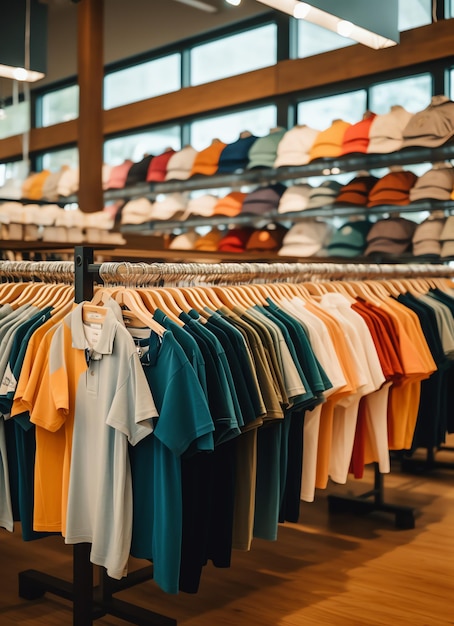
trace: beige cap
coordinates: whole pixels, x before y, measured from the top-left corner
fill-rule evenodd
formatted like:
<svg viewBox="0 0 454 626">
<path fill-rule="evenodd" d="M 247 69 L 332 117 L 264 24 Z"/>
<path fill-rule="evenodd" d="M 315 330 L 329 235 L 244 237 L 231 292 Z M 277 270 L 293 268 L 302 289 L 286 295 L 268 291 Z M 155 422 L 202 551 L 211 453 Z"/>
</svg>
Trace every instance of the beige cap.
<svg viewBox="0 0 454 626">
<path fill-rule="evenodd" d="M 190 199 L 187 205 L 186 210 L 183 215 L 181 219 L 187 219 L 191 217 L 196 216 L 210 217 L 214 215 L 215 207 L 218 201 L 217 197 L 211 194 L 205 194 L 194 198 Z"/>
<path fill-rule="evenodd" d="M 390 153 L 398 150 L 402 147 L 403 137 L 403 132 L 413 115 L 403 107 L 399 105 L 393 105 L 388 113 L 376 116 L 372 122 L 369 133 L 369 143 L 367 149 L 367 153 Z"/>
<path fill-rule="evenodd" d="M 306 165 L 309 161 L 309 153 L 316 138 L 320 131 L 305 125 L 298 125 L 288 131 L 284 134 L 277 147 L 277 156 L 273 167 L 290 166 Z"/>
<path fill-rule="evenodd" d="M 179 193 L 174 193 L 165 195 L 164 199 L 155 201 L 150 209 L 149 216 L 149 220 L 161 220 L 180 219 L 186 207 L 187 200 L 183 194 Z"/>
<path fill-rule="evenodd" d="M 140 198 L 136 198 L 131 200 L 126 203 L 121 212 L 121 224 L 140 224 L 149 221 L 152 207 L 152 203 L 145 196 Z"/>
<path fill-rule="evenodd" d="M 176 236 L 171 242 L 168 249 L 177 250 L 193 250 L 196 242 L 199 236 L 195 231 L 192 230 Z"/>
<path fill-rule="evenodd" d="M 442 243 L 441 242 L 441 236 L 446 220 L 445 218 L 428 218 L 418 225 L 414 233 L 412 241 L 413 247 L 413 252 L 414 256 L 432 255 L 440 256 Z"/>
<path fill-rule="evenodd" d="M 434 167 L 422 175 L 416 180 L 415 184 L 410 190 L 409 197 L 411 202 L 424 199 L 449 200 L 454 187 L 454 168 L 450 167 L 446 167 L 442 168 Z"/>
<path fill-rule="evenodd" d="M 166 181 L 175 180 L 186 180 L 190 177 L 192 168 L 197 154 L 197 151 L 192 146 L 188 145 L 172 155 L 167 164 L 167 169 L 165 179 Z"/>
<path fill-rule="evenodd" d="M 281 256 L 300 256 L 305 257 L 314 256 L 320 253 L 328 244 L 333 232 L 333 228 L 331 224 L 325 221 L 320 221 L 313 219 L 307 219 L 296 224 L 288 231 L 283 240 L 283 245 L 278 254 Z"/>
<path fill-rule="evenodd" d="M 425 109 L 412 117 L 403 132 L 403 148 L 414 146 L 430 147 L 436 147 L 440 146 L 449 140 L 454 134 L 454 103 L 446 95 L 438 95 L 432 97 L 430 105 Z"/>
<path fill-rule="evenodd" d="M 280 199 L 278 207 L 278 212 L 281 213 L 296 212 L 305 210 L 308 206 L 309 198 L 313 188 L 311 185 L 303 183 L 304 184 L 295 185 L 288 187 L 284 192 Z"/>
</svg>

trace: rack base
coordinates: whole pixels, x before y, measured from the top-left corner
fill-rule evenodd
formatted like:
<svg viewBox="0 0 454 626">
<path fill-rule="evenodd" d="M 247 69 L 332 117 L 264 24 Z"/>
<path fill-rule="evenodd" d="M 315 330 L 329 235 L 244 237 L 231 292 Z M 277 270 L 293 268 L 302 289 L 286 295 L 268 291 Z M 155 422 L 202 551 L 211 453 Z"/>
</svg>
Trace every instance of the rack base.
<svg viewBox="0 0 454 626">
<path fill-rule="evenodd" d="M 376 512 L 381 512 L 388 513 L 395 516 L 395 524 L 396 528 L 403 530 L 411 529 L 415 528 L 415 513 L 413 508 L 408 506 L 386 503 L 384 499 L 384 487 L 383 474 L 379 473 L 378 465 L 375 465 L 374 488 L 367 492 L 358 496 L 336 495 L 332 495 L 328 496 L 328 502 L 329 512 L 333 514 L 342 512 L 353 513 L 359 515 L 364 515 Z"/>
<path fill-rule="evenodd" d="M 427 448 L 426 453 L 426 459 L 417 458 L 403 457 L 401 460 L 401 470 L 406 473 L 421 474 L 429 472 L 436 469 L 443 469 L 454 470 L 454 462 L 446 461 L 441 461 L 436 459 L 436 452 L 447 452 L 454 453 L 454 447 L 446 446 L 441 446 L 435 449 L 431 448 Z"/>
<path fill-rule="evenodd" d="M 133 572 L 126 577 L 118 581 L 109 578 L 104 569 L 101 570 L 100 585 L 93 586 L 93 567 L 87 558 L 89 554 L 89 544 L 76 544 L 74 548 L 74 582 L 70 582 L 33 569 L 23 571 L 19 573 L 19 596 L 28 600 L 36 600 L 48 593 L 53 594 L 73 602 L 73 626 L 92 626 L 94 621 L 106 615 L 111 615 L 117 617 L 137 626 L 177 626 L 176 620 L 114 597 L 114 594 L 151 579 L 153 575 L 153 567 L 149 566 Z"/>
</svg>

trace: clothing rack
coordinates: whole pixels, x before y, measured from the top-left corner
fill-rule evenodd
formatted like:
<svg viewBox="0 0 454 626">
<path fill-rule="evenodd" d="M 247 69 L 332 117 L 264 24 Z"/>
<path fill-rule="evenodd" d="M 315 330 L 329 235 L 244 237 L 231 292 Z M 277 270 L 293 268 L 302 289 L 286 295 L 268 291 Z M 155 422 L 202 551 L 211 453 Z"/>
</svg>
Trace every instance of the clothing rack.
<svg viewBox="0 0 454 626">
<path fill-rule="evenodd" d="M 454 276 L 454 269 L 444 265 L 421 264 L 399 265 L 312 263 L 228 263 L 224 264 L 160 263 L 145 264 L 139 263 L 116 263 L 94 264 L 93 248 L 75 247 L 75 263 L 43 262 L 0 262 L 0 277 L 24 280 L 30 279 L 55 280 L 56 275 L 73 275 L 75 283 L 75 301 L 79 302 L 92 299 L 95 283 L 113 283 L 131 285 L 147 284 L 162 285 L 166 282 L 189 282 L 195 280 L 200 284 L 285 280 L 291 282 L 348 278 L 437 277 Z M 107 614 L 113 615 L 140 626 L 176 626 L 176 620 L 114 598 L 115 593 L 150 579 L 154 575 L 152 566 L 133 572 L 119 581 L 110 579 L 101 567 L 100 583 L 95 588 L 93 581 L 93 566 L 90 560 L 90 545 L 86 543 L 73 545 L 73 583 L 68 582 L 35 570 L 27 570 L 19 574 L 19 596 L 28 599 L 36 599 L 48 592 L 73 601 L 73 626 L 91 626 L 95 620 Z M 379 511 L 395 514 L 397 528 L 414 528 L 414 510 L 410 507 L 387 504 L 384 497 L 384 481 L 376 463 L 374 488 L 361 496 L 355 497 L 329 496 L 329 508 L 330 512 L 345 511 L 360 513 Z"/>
</svg>

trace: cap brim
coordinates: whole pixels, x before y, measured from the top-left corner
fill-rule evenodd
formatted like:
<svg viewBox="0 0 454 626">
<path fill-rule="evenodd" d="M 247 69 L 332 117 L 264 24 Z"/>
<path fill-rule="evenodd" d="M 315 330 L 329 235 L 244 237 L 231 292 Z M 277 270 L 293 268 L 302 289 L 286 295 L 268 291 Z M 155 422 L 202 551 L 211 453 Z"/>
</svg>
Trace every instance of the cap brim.
<svg viewBox="0 0 454 626">
<path fill-rule="evenodd" d="M 355 247 L 338 245 L 340 246 L 328 246 L 327 250 L 328 256 L 352 257 L 361 256 L 364 252 L 364 247 L 359 248 Z"/>
<path fill-rule="evenodd" d="M 448 190 L 434 187 L 429 189 L 417 189 L 413 188 L 410 192 L 410 201 L 427 200 L 435 200 L 446 201 L 450 200 L 451 190 Z"/>
<path fill-rule="evenodd" d="M 409 250 L 410 243 L 401 243 L 388 240 L 382 240 L 376 241 L 368 245 L 364 253 L 366 256 L 375 253 L 394 255 L 402 254 Z"/>
<path fill-rule="evenodd" d="M 432 240 L 420 241 L 422 242 L 413 243 L 413 255 L 418 256 L 423 256 L 427 255 L 440 257 L 442 246 L 441 241 Z"/>
<path fill-rule="evenodd" d="M 454 241 L 448 240 L 450 241 L 445 241 L 442 243 L 441 250 L 441 257 L 445 258 L 448 257 L 454 257 Z"/>
</svg>

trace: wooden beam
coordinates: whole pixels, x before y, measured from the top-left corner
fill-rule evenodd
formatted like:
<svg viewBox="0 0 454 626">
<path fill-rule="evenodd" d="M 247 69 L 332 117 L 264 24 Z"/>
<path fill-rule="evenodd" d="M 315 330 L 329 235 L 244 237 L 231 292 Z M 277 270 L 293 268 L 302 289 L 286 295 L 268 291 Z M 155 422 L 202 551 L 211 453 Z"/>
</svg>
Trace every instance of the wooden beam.
<svg viewBox="0 0 454 626">
<path fill-rule="evenodd" d="M 78 141 L 79 155 L 79 200 L 80 208 L 86 212 L 93 212 L 103 209 L 102 173 L 103 151 L 103 118 L 102 99 L 103 77 L 103 0 L 81 0 L 78 6 L 78 71 L 79 93 Z"/>
<path fill-rule="evenodd" d="M 176 92 L 137 102 L 110 110 L 104 111 L 104 133 L 109 134 L 124 131 L 125 127 L 125 120 L 128 120 L 128 128 L 137 128 L 143 126 L 175 120 L 218 109 L 242 104 L 255 100 L 272 97 L 276 92 L 276 65 L 259 70 L 197 86 L 184 88 Z"/>
<path fill-rule="evenodd" d="M 373 50 L 359 44 L 307 58 L 282 61 L 274 66 L 167 94 L 102 112 L 100 108 L 90 123 L 95 123 L 95 128 L 89 132 L 86 124 L 79 119 L 79 128 L 89 145 L 93 145 L 96 136 L 96 172 L 100 166 L 99 125 L 101 116 L 102 132 L 104 136 L 162 123 L 179 123 L 186 117 L 212 112 L 226 107 L 243 105 L 247 103 L 292 93 L 302 95 L 304 91 L 331 84 L 395 70 L 416 67 L 421 63 L 445 60 L 447 66 L 454 56 L 453 20 L 442 20 L 430 25 L 401 33 L 401 42 L 398 46 L 378 51 Z M 38 129 L 32 129 L 30 135 L 30 153 L 44 151 L 77 141 L 77 122 L 73 121 Z M 22 150 L 21 135 L 0 140 L 0 161 L 6 161 L 20 157 Z M 96 75 L 87 95 L 86 107 L 92 117 L 96 101 L 100 103 L 102 83 L 102 71 L 98 64 Z M 102 28 L 94 36 L 93 46 L 98 47 L 97 55 L 102 51 Z M 94 154 L 90 149 L 88 156 L 89 162 L 81 158 L 82 168 L 93 162 Z M 102 0 L 81 0 L 80 9 L 87 3 L 102 4 Z M 88 44 L 88 40 L 83 40 L 81 44 L 83 50 Z M 95 172 L 92 166 L 88 174 Z"/>
<path fill-rule="evenodd" d="M 359 44 L 307 58 L 281 61 L 277 69 L 277 94 L 281 95 L 354 79 L 398 69 L 415 66 L 422 63 L 439 60 L 454 55 L 453 20 L 445 20 L 416 29 L 401 33 L 401 43 L 396 46 L 377 51 Z"/>
</svg>

